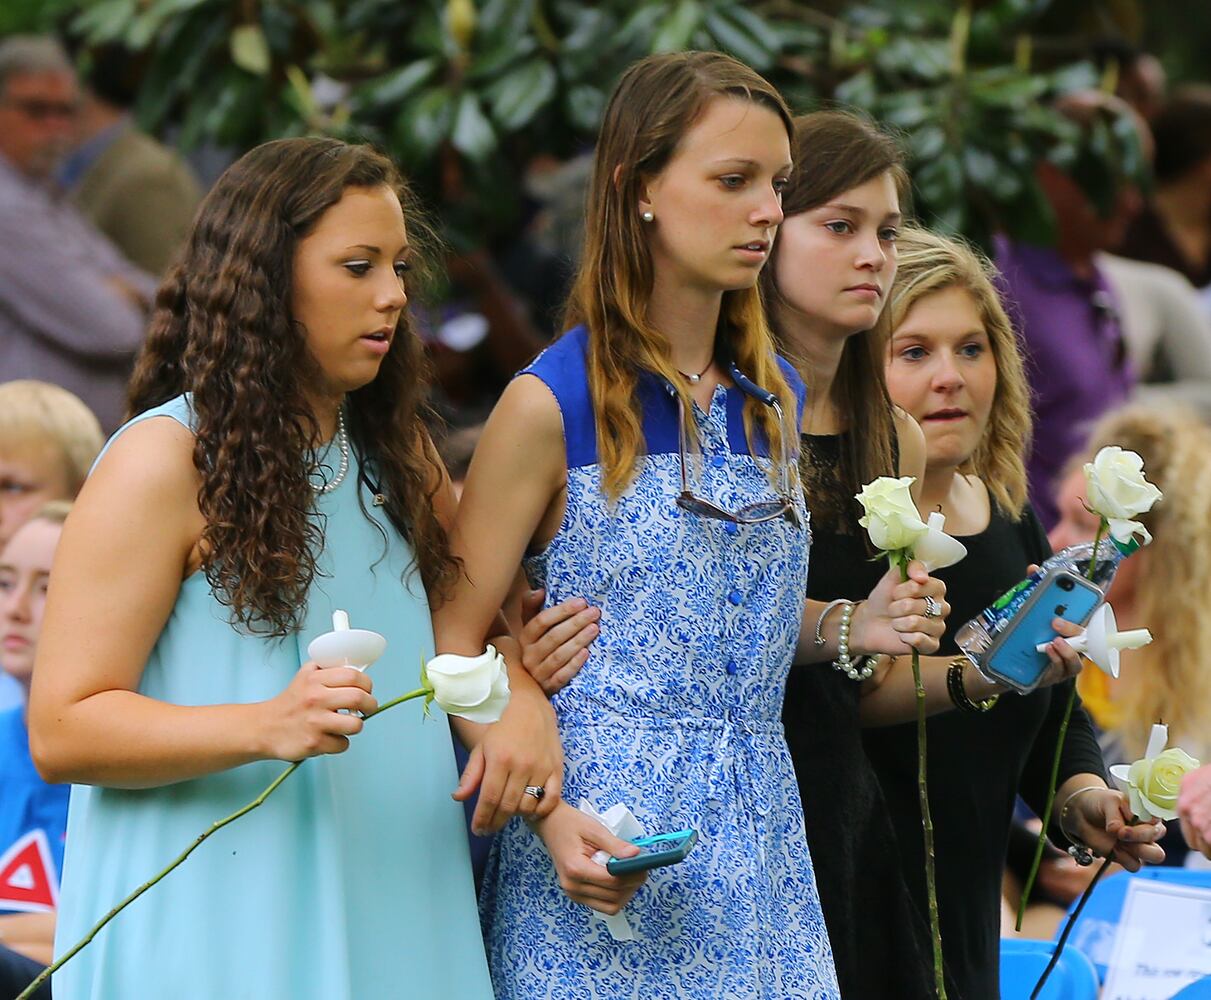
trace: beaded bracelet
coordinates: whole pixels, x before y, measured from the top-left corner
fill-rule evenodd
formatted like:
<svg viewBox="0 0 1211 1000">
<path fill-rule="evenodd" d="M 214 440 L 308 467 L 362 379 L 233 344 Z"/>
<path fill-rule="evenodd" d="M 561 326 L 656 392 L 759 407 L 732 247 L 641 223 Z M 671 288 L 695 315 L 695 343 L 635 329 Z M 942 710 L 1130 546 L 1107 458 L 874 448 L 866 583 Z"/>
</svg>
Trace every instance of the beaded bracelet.
<svg viewBox="0 0 1211 1000">
<path fill-rule="evenodd" d="M 835 599 L 826 604 L 819 614 L 816 624 L 814 634 L 814 642 L 817 647 L 825 644 L 825 638 L 823 634 L 823 627 L 826 618 L 832 610 L 839 606 L 850 604 L 852 610 L 852 603 L 845 599 Z"/>
<path fill-rule="evenodd" d="M 833 663 L 833 667 L 855 681 L 863 681 L 873 675 L 875 665 L 874 658 L 862 655 L 855 660 L 851 656 L 849 648 L 850 625 L 856 604 L 845 600 L 841 614 L 838 637 L 838 657 Z"/>
<path fill-rule="evenodd" d="M 968 661 L 965 656 L 960 656 L 953 659 L 948 666 L 946 680 L 948 693 L 953 704 L 961 711 L 978 714 L 988 712 L 995 706 L 999 699 L 999 695 L 995 695 L 977 702 L 972 700 L 966 691 L 963 679 L 963 673 Z"/>
</svg>

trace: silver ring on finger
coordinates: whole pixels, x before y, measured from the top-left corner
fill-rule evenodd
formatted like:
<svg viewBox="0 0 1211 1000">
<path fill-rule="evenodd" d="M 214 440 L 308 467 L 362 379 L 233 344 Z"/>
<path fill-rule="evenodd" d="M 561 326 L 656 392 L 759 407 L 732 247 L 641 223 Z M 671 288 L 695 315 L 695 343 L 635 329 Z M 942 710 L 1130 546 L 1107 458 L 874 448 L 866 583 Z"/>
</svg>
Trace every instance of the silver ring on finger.
<svg viewBox="0 0 1211 1000">
<path fill-rule="evenodd" d="M 526 785 L 523 790 L 523 794 L 528 795 L 534 798 L 536 802 L 541 802 L 546 795 L 544 786 Z"/>
<path fill-rule="evenodd" d="M 941 604 L 933 597 L 928 595 L 924 597 L 925 604 L 924 617 L 930 619 L 940 617 L 942 612 Z"/>
</svg>

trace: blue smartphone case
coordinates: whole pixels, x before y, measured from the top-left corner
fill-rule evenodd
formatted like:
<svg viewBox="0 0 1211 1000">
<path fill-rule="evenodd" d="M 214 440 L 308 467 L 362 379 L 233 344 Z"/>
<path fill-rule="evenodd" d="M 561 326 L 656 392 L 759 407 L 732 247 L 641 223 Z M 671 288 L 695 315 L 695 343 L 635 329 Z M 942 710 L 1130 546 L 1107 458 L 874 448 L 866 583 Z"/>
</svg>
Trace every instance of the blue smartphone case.
<svg viewBox="0 0 1211 1000">
<path fill-rule="evenodd" d="M 606 865 L 608 872 L 614 876 L 668 866 L 680 862 L 686 857 L 696 842 L 697 833 L 693 828 L 679 831 L 639 838 L 631 842 L 644 849 L 638 855 L 628 858 L 611 858 Z"/>
<path fill-rule="evenodd" d="M 1050 622 L 1057 617 L 1082 625 L 1086 624 L 1103 599 L 1101 590 L 1084 578 L 1067 571 L 1060 571 L 1050 575 L 1040 583 L 1014 618 L 988 649 L 981 672 L 990 679 L 1006 684 L 1021 693 L 1030 693 L 1038 684 L 1050 663 L 1046 654 L 1038 651 L 1036 646 L 1053 640 L 1057 635 Z"/>
</svg>

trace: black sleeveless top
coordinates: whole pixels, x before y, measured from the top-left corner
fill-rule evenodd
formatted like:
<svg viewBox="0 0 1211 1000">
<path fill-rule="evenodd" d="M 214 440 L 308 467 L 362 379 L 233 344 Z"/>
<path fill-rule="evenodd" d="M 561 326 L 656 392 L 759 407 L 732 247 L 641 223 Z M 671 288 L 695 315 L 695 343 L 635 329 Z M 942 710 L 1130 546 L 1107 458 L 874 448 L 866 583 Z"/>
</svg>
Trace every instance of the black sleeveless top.
<svg viewBox="0 0 1211 1000">
<path fill-rule="evenodd" d="M 859 685 L 826 663 L 794 666 L 788 681 L 783 719 L 804 807 L 807 836 L 841 990 L 844 1000 L 925 1000 L 934 996 L 927 920 L 912 900 L 900 869 L 900 854 L 877 777 L 863 748 L 858 712 Z M 841 437 L 802 435 L 802 470 L 813 527 L 807 597 L 819 600 L 864 598 L 886 570 L 886 562 L 873 562 L 850 498 L 837 484 L 835 473 L 840 453 Z"/>
</svg>

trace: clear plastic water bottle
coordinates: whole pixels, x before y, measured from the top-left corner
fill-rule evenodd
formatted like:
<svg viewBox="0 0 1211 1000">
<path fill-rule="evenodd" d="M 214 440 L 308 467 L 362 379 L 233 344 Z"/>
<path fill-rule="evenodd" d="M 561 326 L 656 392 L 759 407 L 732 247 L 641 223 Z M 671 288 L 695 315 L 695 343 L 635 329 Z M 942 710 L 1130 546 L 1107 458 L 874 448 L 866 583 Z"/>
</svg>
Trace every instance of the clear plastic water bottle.
<svg viewBox="0 0 1211 1000">
<path fill-rule="evenodd" d="M 1089 565 L 1093 552 L 1091 541 L 1069 547 L 1052 556 L 1033 574 L 1009 590 L 973 619 L 961 627 L 956 634 L 956 644 L 978 669 L 982 667 L 984 657 L 996 636 L 1007 627 L 1041 581 L 1051 574 L 1063 570 L 1087 578 Z M 1100 541 L 1092 582 L 1106 593 L 1122 561 L 1140 546 L 1134 538 L 1121 544 L 1108 535 Z"/>
</svg>

